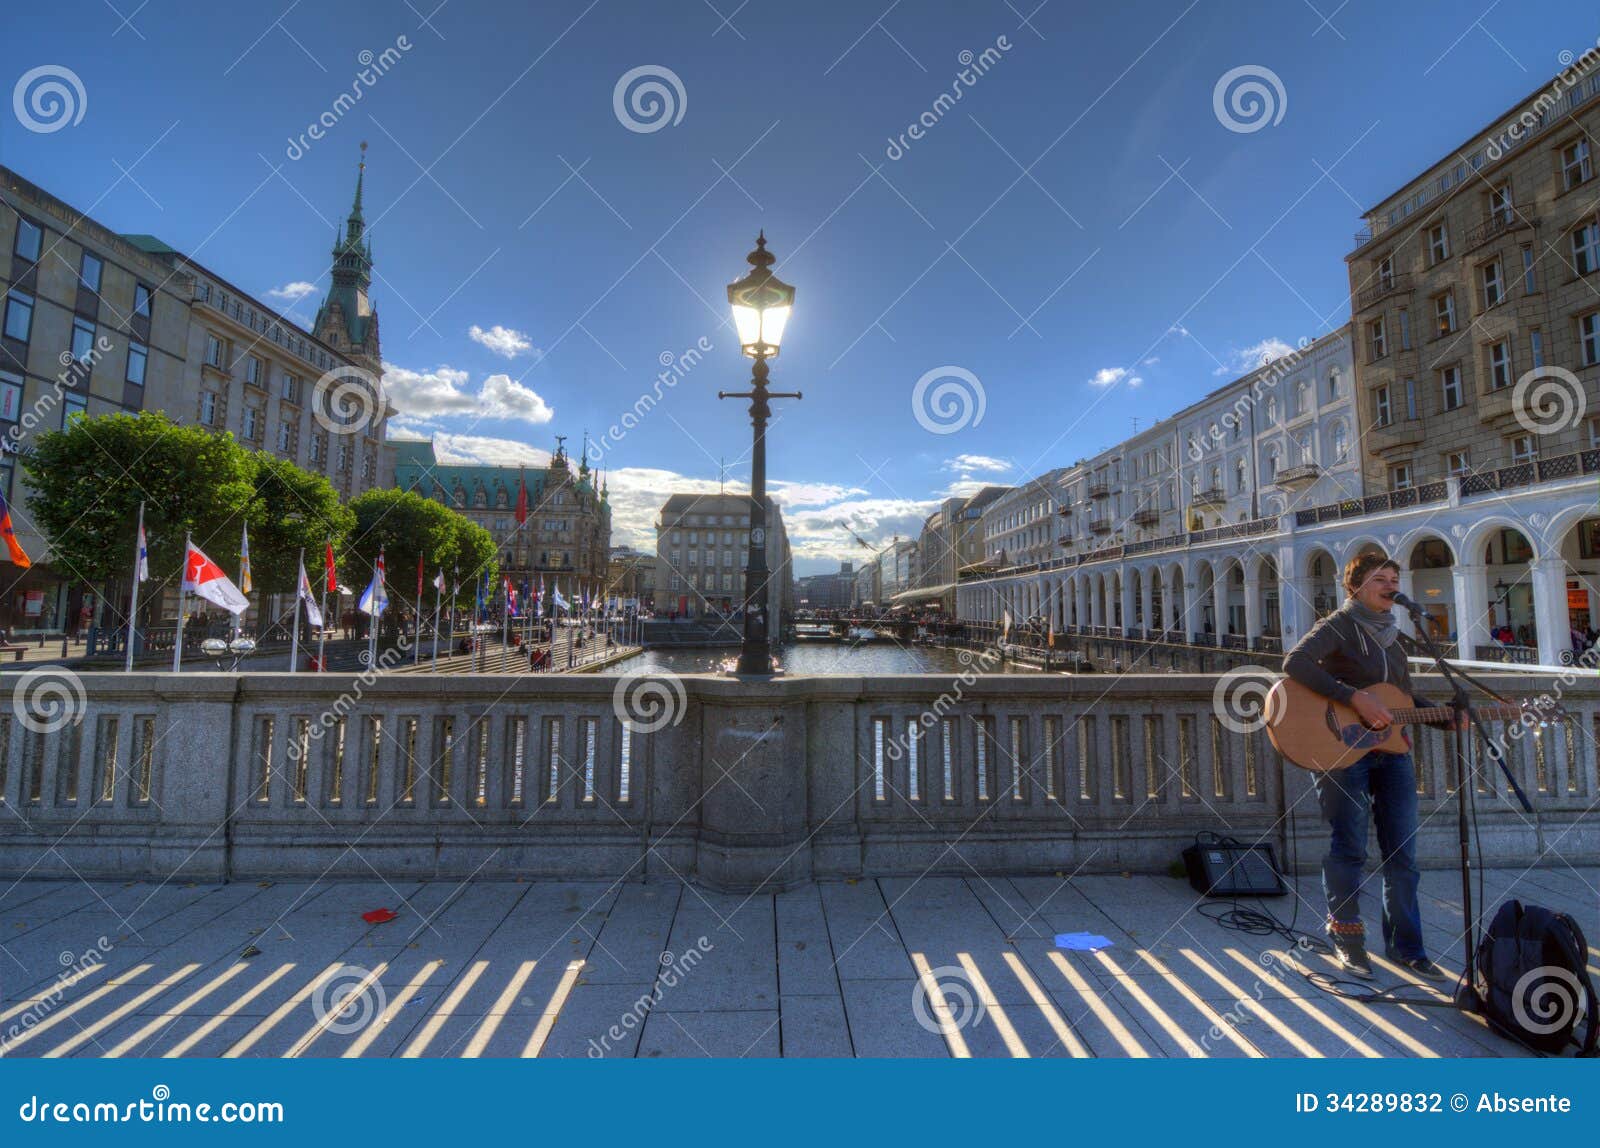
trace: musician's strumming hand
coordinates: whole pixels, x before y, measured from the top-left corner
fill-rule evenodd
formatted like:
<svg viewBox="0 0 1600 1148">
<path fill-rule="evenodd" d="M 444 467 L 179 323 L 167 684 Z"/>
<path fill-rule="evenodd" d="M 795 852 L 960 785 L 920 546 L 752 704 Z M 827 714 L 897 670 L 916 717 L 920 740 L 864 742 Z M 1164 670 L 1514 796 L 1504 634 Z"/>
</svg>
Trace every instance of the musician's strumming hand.
<svg viewBox="0 0 1600 1148">
<path fill-rule="evenodd" d="M 1364 690 L 1359 690 L 1351 698 L 1351 704 L 1365 725 L 1376 730 L 1387 729 L 1393 722 L 1392 715 L 1386 706 L 1375 696 Z"/>
</svg>

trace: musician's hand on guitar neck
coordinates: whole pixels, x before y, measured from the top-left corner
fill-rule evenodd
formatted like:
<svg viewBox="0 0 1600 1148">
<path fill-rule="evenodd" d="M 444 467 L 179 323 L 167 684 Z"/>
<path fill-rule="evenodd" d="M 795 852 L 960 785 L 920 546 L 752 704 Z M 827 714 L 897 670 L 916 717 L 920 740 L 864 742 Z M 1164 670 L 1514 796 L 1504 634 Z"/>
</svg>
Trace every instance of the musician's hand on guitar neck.
<svg viewBox="0 0 1600 1148">
<path fill-rule="evenodd" d="M 1393 722 L 1392 715 L 1386 706 L 1373 695 L 1361 689 L 1353 694 L 1349 702 L 1365 725 L 1374 730 L 1382 730 L 1388 728 Z"/>
</svg>

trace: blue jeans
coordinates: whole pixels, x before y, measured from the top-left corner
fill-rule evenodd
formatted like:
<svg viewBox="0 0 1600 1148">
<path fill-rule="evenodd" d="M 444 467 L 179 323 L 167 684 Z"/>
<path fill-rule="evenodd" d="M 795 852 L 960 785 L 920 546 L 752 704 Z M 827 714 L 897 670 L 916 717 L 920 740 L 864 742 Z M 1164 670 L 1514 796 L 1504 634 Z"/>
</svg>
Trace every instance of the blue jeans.
<svg viewBox="0 0 1600 1148">
<path fill-rule="evenodd" d="M 1425 957 L 1418 899 L 1419 871 L 1416 862 L 1417 803 L 1416 780 L 1411 755 L 1372 751 L 1347 768 L 1315 774 L 1314 783 L 1323 817 L 1332 830 L 1329 850 L 1323 861 L 1323 883 L 1330 919 L 1342 923 L 1360 923 L 1359 895 L 1363 880 L 1370 809 L 1382 857 L 1382 932 L 1386 951 L 1407 960 Z"/>
</svg>

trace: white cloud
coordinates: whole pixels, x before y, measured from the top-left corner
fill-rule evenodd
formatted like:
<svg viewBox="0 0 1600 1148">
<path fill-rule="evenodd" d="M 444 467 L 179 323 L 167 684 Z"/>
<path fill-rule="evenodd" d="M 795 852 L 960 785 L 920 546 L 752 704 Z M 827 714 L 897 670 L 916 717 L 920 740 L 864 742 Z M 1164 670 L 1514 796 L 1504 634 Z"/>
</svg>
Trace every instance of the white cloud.
<svg viewBox="0 0 1600 1148">
<path fill-rule="evenodd" d="M 1129 387 L 1137 387 L 1143 382 L 1142 378 L 1123 366 L 1113 368 L 1103 368 L 1096 372 L 1088 381 L 1089 385 L 1103 389 L 1121 383 Z"/>
<path fill-rule="evenodd" d="M 550 460 L 551 452 L 516 441 L 489 437 L 440 432 L 431 436 L 437 460 L 446 465 L 509 465 L 546 466 Z"/>
<path fill-rule="evenodd" d="M 534 348 L 530 337 L 525 333 L 496 324 L 487 330 L 477 325 L 471 326 L 468 333 L 471 339 L 496 354 L 509 359 L 532 352 Z"/>
<path fill-rule="evenodd" d="M 267 296 L 291 304 L 295 303 L 314 293 L 317 289 L 314 283 L 303 281 L 293 281 L 282 286 L 268 289 Z"/>
<path fill-rule="evenodd" d="M 1244 374 L 1255 370 L 1269 362 L 1296 351 L 1292 345 L 1277 337 L 1267 337 L 1255 344 L 1233 350 L 1226 357 L 1223 363 L 1212 372 L 1218 376 Z"/>
<path fill-rule="evenodd" d="M 476 394 L 466 390 L 469 372 L 442 365 L 430 371 L 415 371 L 385 362 L 384 387 L 400 414 L 403 425 L 415 425 L 420 420 L 450 415 L 475 414 L 486 418 L 516 420 L 537 424 L 549 423 L 554 417 L 553 409 L 535 391 L 503 374 L 495 374 L 486 379 Z"/>
<path fill-rule="evenodd" d="M 769 482 L 769 493 L 775 502 L 786 508 L 797 508 L 828 504 L 840 501 L 849 496 L 867 493 L 864 489 L 845 487 L 836 484 L 795 482 L 774 480 Z"/>
<path fill-rule="evenodd" d="M 1008 460 L 981 455 L 963 453 L 942 462 L 941 468 L 965 476 L 969 476 L 975 473 L 1004 473 L 1013 469 L 1015 464 Z"/>
<path fill-rule="evenodd" d="M 1141 365 L 1150 366 L 1157 365 L 1160 361 L 1159 356 L 1149 356 L 1141 361 Z"/>
</svg>

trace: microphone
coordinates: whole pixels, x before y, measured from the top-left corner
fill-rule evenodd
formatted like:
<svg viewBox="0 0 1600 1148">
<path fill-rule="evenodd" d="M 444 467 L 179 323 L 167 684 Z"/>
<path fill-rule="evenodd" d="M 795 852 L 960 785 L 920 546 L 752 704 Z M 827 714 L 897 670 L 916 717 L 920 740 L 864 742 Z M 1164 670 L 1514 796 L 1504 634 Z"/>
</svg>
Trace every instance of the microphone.
<svg viewBox="0 0 1600 1148">
<path fill-rule="evenodd" d="M 1419 616 L 1423 614 L 1423 610 L 1421 606 L 1402 592 L 1397 592 L 1392 600 L 1405 609 L 1413 616 Z"/>
</svg>

